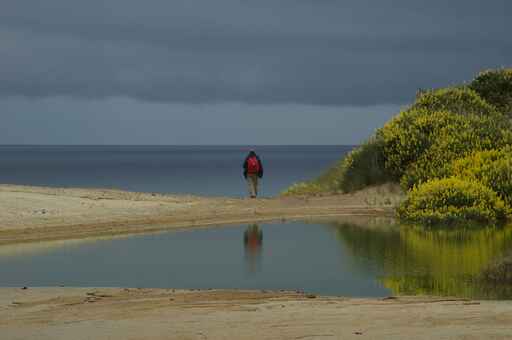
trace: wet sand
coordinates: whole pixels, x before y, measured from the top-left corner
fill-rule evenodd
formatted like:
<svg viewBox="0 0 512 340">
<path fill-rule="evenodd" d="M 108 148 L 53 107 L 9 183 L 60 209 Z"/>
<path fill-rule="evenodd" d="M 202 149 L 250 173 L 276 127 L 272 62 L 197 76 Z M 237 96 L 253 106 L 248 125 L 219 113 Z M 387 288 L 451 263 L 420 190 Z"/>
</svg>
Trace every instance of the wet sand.
<svg viewBox="0 0 512 340">
<path fill-rule="evenodd" d="M 334 297 L 320 297 L 297 292 L 230 291 L 214 290 L 193 291 L 162 289 L 80 288 L 32 288 L 27 289 L 13 288 L 0 288 L 0 336 L 4 340 L 17 339 L 195 339 L 512 339 L 512 305 L 508 302 L 459 300 L 455 299 L 425 298 L 350 299 Z"/>
</svg>

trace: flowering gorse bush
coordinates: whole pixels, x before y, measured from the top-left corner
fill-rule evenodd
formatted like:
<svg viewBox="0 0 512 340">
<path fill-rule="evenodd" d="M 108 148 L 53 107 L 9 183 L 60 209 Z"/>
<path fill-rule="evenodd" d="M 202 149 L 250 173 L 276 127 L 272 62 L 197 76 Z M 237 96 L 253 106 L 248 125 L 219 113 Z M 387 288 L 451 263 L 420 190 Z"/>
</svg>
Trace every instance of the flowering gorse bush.
<svg viewBox="0 0 512 340">
<path fill-rule="evenodd" d="M 384 151 L 385 165 L 389 172 L 407 189 L 432 177 L 443 177 L 444 168 L 449 162 L 475 150 L 486 150 L 512 143 L 512 134 L 509 128 L 510 124 L 507 119 L 500 115 L 462 115 L 447 111 L 433 111 L 412 109 L 403 112 L 386 124 L 377 132 L 384 142 Z"/>
<path fill-rule="evenodd" d="M 382 127 L 367 142 L 353 150 L 342 160 L 317 179 L 293 186 L 285 193 L 298 194 L 351 192 L 372 185 L 388 182 L 400 183 L 403 189 L 408 191 L 408 198 L 397 211 L 400 218 L 426 223 L 463 221 L 467 219 L 494 222 L 503 218 L 510 211 L 512 203 L 512 84 L 512 69 L 482 72 L 469 86 L 460 86 L 420 92 L 412 106 L 401 112 Z"/>
<path fill-rule="evenodd" d="M 481 73 L 473 80 L 469 86 L 472 89 L 477 93 L 487 102 L 496 107 L 502 113 L 512 118 L 512 69 L 500 69 L 496 70 L 488 70 Z"/>
<path fill-rule="evenodd" d="M 452 88 L 445 88 L 422 92 L 411 107 L 415 109 L 433 111 L 447 111 L 463 115 L 475 114 L 476 115 L 493 115 L 497 114 L 496 108 L 488 103 L 479 96 L 476 92 L 469 88 L 465 87 L 456 87 Z"/>
<path fill-rule="evenodd" d="M 404 188 L 410 188 L 414 185 L 421 183 L 433 178 L 441 178 L 448 175 L 446 168 L 453 161 L 476 151 L 490 150 L 512 144 L 512 133 L 510 128 L 504 128 L 503 117 L 478 116 L 474 115 L 464 116 L 451 113 L 433 112 L 425 119 L 420 119 L 419 125 L 424 121 L 434 124 L 434 129 L 430 133 L 430 138 L 428 147 L 424 149 L 423 153 L 416 155 L 417 159 L 407 167 L 401 178 L 401 183 Z"/>
<path fill-rule="evenodd" d="M 464 158 L 455 161 L 447 168 L 449 176 L 454 176 L 472 181 L 478 181 L 495 191 L 505 202 L 510 208 L 512 205 L 512 147 L 507 147 L 499 150 L 492 150 L 475 152 Z"/>
<path fill-rule="evenodd" d="M 468 181 L 459 178 L 451 177 L 453 178 L 434 179 L 413 188 L 406 199 L 397 210 L 398 216 L 403 220 L 430 225 L 441 224 L 452 224 L 467 223 L 468 220 L 471 221 L 487 223 L 496 223 L 506 218 L 507 213 L 507 209 L 504 202 L 498 196 L 495 192 L 481 183 Z"/>
</svg>

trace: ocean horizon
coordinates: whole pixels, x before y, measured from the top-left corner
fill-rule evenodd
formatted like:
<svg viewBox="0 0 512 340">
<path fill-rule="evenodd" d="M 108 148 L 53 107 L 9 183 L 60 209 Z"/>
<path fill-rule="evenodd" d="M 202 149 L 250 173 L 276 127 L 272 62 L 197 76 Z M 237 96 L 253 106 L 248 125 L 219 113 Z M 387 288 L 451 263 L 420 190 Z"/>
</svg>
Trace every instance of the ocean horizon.
<svg viewBox="0 0 512 340">
<path fill-rule="evenodd" d="M 260 191 L 262 196 L 275 196 L 294 183 L 316 177 L 339 160 L 355 146 L 351 145 L 27 145 L 0 145 L 0 183 L 7 184 L 59 187 L 70 187 L 105 188 L 160 193 L 242 197 L 246 195 L 246 184 L 242 175 L 242 163 L 249 149 L 255 149 L 262 159 L 265 172 Z"/>
</svg>

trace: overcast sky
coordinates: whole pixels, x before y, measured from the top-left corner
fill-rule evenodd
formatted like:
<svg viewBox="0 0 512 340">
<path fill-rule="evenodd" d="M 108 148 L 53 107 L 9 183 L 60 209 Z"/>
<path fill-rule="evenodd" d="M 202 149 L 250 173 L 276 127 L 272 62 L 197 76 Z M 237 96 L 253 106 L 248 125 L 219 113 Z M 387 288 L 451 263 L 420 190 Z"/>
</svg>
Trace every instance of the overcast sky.
<svg viewBox="0 0 512 340">
<path fill-rule="evenodd" d="M 81 0 L 1 0 L 0 5 L 0 144 L 357 144 L 413 99 L 417 88 L 439 87 L 470 80 L 479 70 L 512 65 L 512 0 L 421 1 L 407 0 L 144 0 Z"/>
</svg>

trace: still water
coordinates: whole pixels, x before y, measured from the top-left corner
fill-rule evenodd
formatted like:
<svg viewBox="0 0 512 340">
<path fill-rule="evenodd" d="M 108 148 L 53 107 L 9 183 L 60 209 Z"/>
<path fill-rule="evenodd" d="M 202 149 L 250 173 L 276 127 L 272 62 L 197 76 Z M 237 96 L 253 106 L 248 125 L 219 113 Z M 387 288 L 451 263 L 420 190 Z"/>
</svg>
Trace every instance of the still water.
<svg viewBox="0 0 512 340">
<path fill-rule="evenodd" d="M 0 286 L 97 286 L 207 288 L 286 289 L 298 289 L 318 294 L 366 297 L 382 297 L 392 295 L 428 295 L 507 299 L 512 297 L 512 288 L 485 285 L 478 277 L 492 263 L 510 254 L 512 247 L 512 227 L 457 230 L 424 230 L 395 225 L 386 219 L 351 218 L 340 221 L 309 223 L 301 222 L 232 226 L 106 239 L 56 242 L 52 243 L 0 247 Z"/>
</svg>

